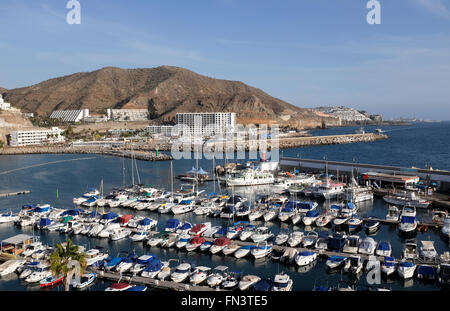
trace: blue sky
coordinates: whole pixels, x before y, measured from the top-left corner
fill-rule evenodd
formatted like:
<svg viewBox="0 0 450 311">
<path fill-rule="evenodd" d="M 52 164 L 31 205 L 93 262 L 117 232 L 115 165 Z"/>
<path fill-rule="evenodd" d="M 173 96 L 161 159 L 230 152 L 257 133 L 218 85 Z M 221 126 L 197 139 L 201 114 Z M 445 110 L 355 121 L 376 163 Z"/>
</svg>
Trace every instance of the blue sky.
<svg viewBox="0 0 450 311">
<path fill-rule="evenodd" d="M 163 65 L 181 66 L 210 77 L 242 81 L 297 106 L 304 107 L 343 105 L 382 114 L 387 118 L 412 116 L 433 119 L 450 119 L 450 0 L 380 0 L 382 12 L 381 25 L 370 25 L 366 23 L 367 0 L 197 0 L 193 1 L 159 0 L 131 0 L 123 1 L 81 0 L 81 25 L 67 25 L 66 20 L 66 0 L 2 0 L 0 4 L 0 86 L 11 88 L 31 85 L 47 79 L 80 71 L 92 71 L 109 65 L 125 68 L 152 67 Z"/>
</svg>

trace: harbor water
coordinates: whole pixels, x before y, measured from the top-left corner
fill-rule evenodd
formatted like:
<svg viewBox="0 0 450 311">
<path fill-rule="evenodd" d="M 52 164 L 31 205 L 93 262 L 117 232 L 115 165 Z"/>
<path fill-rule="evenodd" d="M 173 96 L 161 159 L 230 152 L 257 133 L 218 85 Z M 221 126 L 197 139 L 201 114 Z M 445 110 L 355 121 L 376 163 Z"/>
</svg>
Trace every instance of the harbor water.
<svg viewBox="0 0 450 311">
<path fill-rule="evenodd" d="M 99 188 L 102 179 L 105 195 L 113 189 L 133 182 L 171 190 L 170 162 L 156 162 L 136 161 L 138 172 L 131 170 L 131 160 L 118 157 L 89 155 L 36 155 L 0 156 L 0 193 L 27 190 L 31 190 L 30 194 L 12 197 L 0 198 L 0 208 L 18 212 L 24 204 L 39 203 L 47 203 L 59 208 L 73 208 L 72 198 L 82 195 L 90 187 Z M 283 155 L 309 158 L 360 162 L 365 163 L 423 167 L 427 164 L 440 169 L 450 169 L 450 122 L 424 123 L 403 126 L 384 127 L 390 139 L 368 143 L 301 148 L 282 150 Z M 174 259 L 187 260 L 213 268 L 220 265 L 227 265 L 230 271 L 240 271 L 244 274 L 254 274 L 264 278 L 272 278 L 281 271 L 288 273 L 294 281 L 293 290 L 302 291 L 311 291 L 315 284 L 336 287 L 340 280 L 347 281 L 361 289 L 368 286 L 365 273 L 357 279 L 345 274 L 327 272 L 324 258 L 320 258 L 313 266 L 300 268 L 295 265 L 285 265 L 274 262 L 269 258 L 255 260 L 251 258 L 237 259 L 232 256 L 214 255 L 199 252 L 189 253 L 172 249 L 151 248 L 127 239 L 114 242 L 106 239 L 69 235 L 75 243 L 89 248 L 100 246 L 114 256 L 123 251 L 134 251 L 138 254 L 151 253 L 162 259 Z M 193 213 L 179 215 L 161 214 L 154 212 L 120 208 L 104 208 L 120 214 L 144 215 L 158 220 L 158 230 L 163 229 L 167 220 L 174 217 L 191 223 L 212 222 L 212 225 L 229 225 L 232 221 L 204 216 L 197 216 Z M 10 224 L 0 224 L 0 240 L 21 233 L 40 235 L 42 242 L 51 245 L 65 241 L 67 236 L 57 232 L 39 231 L 30 227 L 22 229 Z M 440 290 L 439 285 L 414 279 L 405 282 L 397 277 L 387 279 L 383 277 L 383 285 L 395 290 Z M 399 235 L 396 225 L 383 225 L 373 237 L 376 241 L 387 240 L 392 243 L 393 256 L 400 259 L 404 241 Z M 384 218 L 387 211 L 387 204 L 381 199 L 377 198 L 372 202 L 361 204 L 359 214 Z M 430 228 L 426 233 L 417 233 L 416 240 L 433 240 L 438 254 L 450 250 L 448 242 L 442 239 L 437 228 Z M 39 286 L 32 287 L 19 280 L 15 273 L 8 279 L 0 279 L 0 291 L 21 290 L 39 290 Z M 246 197 L 251 200 L 260 195 L 270 194 L 272 190 L 269 185 L 249 188 L 236 187 L 232 192 Z M 174 175 L 184 174 L 197 164 L 193 158 L 173 161 Z M 313 131 L 313 135 L 329 135 L 353 132 L 360 127 L 341 128 Z M 207 193 L 232 191 L 211 182 L 206 182 L 198 187 Z M 276 220 L 271 222 L 255 221 L 254 225 L 267 225 L 276 236 L 280 230 L 280 222 Z M 96 284 L 86 290 L 102 290 L 109 286 L 110 282 L 97 279 Z M 200 159 L 198 166 L 209 172 L 213 171 L 212 160 Z M 302 225 L 295 227 L 289 224 L 290 229 L 306 231 L 311 230 Z M 333 202 L 318 201 L 320 210 Z M 418 218 L 429 216 L 428 211 L 419 211 Z M 178 189 L 182 183 L 174 178 L 174 189 Z M 216 165 L 223 165 L 225 160 L 217 160 Z M 50 290 L 64 290 L 61 285 Z M 362 230 L 359 235 L 364 238 L 367 234 Z M 373 131 L 374 127 L 365 127 L 366 131 Z"/>
</svg>

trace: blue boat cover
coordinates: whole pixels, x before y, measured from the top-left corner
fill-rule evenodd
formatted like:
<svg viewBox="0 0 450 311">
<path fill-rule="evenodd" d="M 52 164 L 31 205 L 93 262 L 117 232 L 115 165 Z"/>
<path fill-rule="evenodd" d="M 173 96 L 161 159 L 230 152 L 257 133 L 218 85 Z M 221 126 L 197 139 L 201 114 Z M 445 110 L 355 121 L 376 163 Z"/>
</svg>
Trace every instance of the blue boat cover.
<svg viewBox="0 0 450 311">
<path fill-rule="evenodd" d="M 146 286 L 136 285 L 132 287 L 127 289 L 126 291 L 144 291 L 148 288 Z"/>
<path fill-rule="evenodd" d="M 433 276 L 435 275 L 435 271 L 434 267 L 426 265 L 422 265 L 418 267 L 418 274 L 420 274 L 424 276 Z"/>
<path fill-rule="evenodd" d="M 139 225 L 141 225 L 146 226 L 151 224 L 151 220 L 149 218 L 145 218 L 139 221 Z"/>
<path fill-rule="evenodd" d="M 174 218 L 175 219 L 169 219 L 166 224 L 166 228 L 177 228 L 179 226 L 180 222 L 179 220 Z"/>
<path fill-rule="evenodd" d="M 51 224 L 52 220 L 47 218 L 42 218 L 39 223 L 39 227 L 42 227 L 47 226 Z"/>
<path fill-rule="evenodd" d="M 298 253 L 300 256 L 311 256 L 315 254 L 314 252 L 310 251 L 302 251 Z"/>
<path fill-rule="evenodd" d="M 254 284 L 253 287 L 255 291 L 270 291 L 271 287 L 273 282 L 271 280 L 265 279 L 261 279 L 261 280 Z"/>
<path fill-rule="evenodd" d="M 61 215 L 63 216 L 67 215 L 76 216 L 81 214 L 84 213 L 84 210 L 80 208 L 78 208 L 74 209 L 68 210 L 62 213 Z"/>
<path fill-rule="evenodd" d="M 191 204 L 192 200 L 189 200 L 188 199 L 180 201 L 180 204 Z"/>
<path fill-rule="evenodd" d="M 213 245 L 213 242 L 209 241 L 206 241 L 201 244 L 209 245 Z"/>
<path fill-rule="evenodd" d="M 33 210 L 33 212 L 40 213 L 44 212 L 48 212 L 50 209 L 50 207 L 35 207 Z"/>
<path fill-rule="evenodd" d="M 109 212 L 105 214 L 103 214 L 102 219 L 113 219 L 118 217 L 119 216 L 115 213 L 113 212 Z"/>
<path fill-rule="evenodd" d="M 186 222 L 178 229 L 185 230 L 192 228 L 192 224 L 188 222 Z"/>
<path fill-rule="evenodd" d="M 330 209 L 335 210 L 340 210 L 341 208 L 341 206 L 337 205 L 331 205 Z"/>
<path fill-rule="evenodd" d="M 329 259 L 329 260 L 334 261 L 342 261 L 346 259 L 346 257 L 342 256 L 331 256 Z"/>
<path fill-rule="evenodd" d="M 316 210 L 311 210 L 306 213 L 306 217 L 315 217 L 319 216 L 319 212 Z"/>
<path fill-rule="evenodd" d="M 386 242 L 382 241 L 384 242 L 380 242 L 377 248 L 379 250 L 387 251 L 391 249 L 390 245 Z"/>
<path fill-rule="evenodd" d="M 106 263 L 106 266 L 111 267 L 116 265 L 120 263 L 123 259 L 124 258 L 119 257 L 115 257 L 113 258 Z"/>
<path fill-rule="evenodd" d="M 256 247 L 257 246 L 251 245 L 245 245 L 241 247 L 240 248 L 240 249 L 249 250 L 250 250 Z"/>
<path fill-rule="evenodd" d="M 291 212 L 293 208 L 297 207 L 300 202 L 298 201 L 288 201 L 285 205 L 283 209 L 284 210 L 285 208 L 290 209 Z"/>
<path fill-rule="evenodd" d="M 414 223 L 416 219 L 416 217 L 410 216 L 402 216 L 401 221 L 403 223 Z"/>
<path fill-rule="evenodd" d="M 401 261 L 400 266 L 405 267 L 411 267 L 415 266 L 415 264 L 411 262 L 402 262 Z"/>
<path fill-rule="evenodd" d="M 215 234 L 216 235 L 224 235 L 228 232 L 229 228 L 227 227 L 222 227 L 222 228 L 218 230 Z"/>
<path fill-rule="evenodd" d="M 298 208 L 303 209 L 312 209 L 313 207 L 313 203 L 311 202 L 301 202 L 298 204 Z"/>
</svg>

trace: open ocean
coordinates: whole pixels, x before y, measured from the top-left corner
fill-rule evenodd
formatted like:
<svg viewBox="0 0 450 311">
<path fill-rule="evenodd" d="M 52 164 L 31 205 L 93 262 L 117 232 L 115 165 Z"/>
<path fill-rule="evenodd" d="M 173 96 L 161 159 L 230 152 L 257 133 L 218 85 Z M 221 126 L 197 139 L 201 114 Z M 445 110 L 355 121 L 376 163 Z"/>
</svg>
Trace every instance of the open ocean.
<svg viewBox="0 0 450 311">
<path fill-rule="evenodd" d="M 18 212 L 24 204 L 35 203 L 49 203 L 59 208 L 73 208 L 72 198 L 83 194 L 90 187 L 99 187 L 100 179 L 104 180 L 105 195 L 115 187 L 122 186 L 123 180 L 123 162 L 126 168 L 126 183 L 131 184 L 131 160 L 108 156 L 90 155 L 66 155 L 34 155 L 0 156 L 0 193 L 12 191 L 31 190 L 31 194 L 0 199 L 0 208 Z M 436 169 L 450 170 L 450 122 L 416 123 L 406 126 L 391 126 L 381 127 L 390 138 L 375 142 L 287 149 L 281 151 L 284 156 L 299 156 L 306 158 L 351 161 L 376 164 L 423 167 L 427 164 Z M 241 271 L 245 274 L 256 274 L 262 277 L 273 278 L 279 272 L 284 271 L 290 275 L 294 281 L 293 290 L 310 291 L 316 285 L 337 286 L 340 280 L 350 281 L 361 289 L 367 285 L 365 273 L 358 279 L 352 279 L 346 274 L 330 274 L 326 271 L 325 260 L 320 257 L 315 265 L 302 270 L 294 265 L 288 266 L 272 262 L 270 258 L 258 260 L 247 258 L 238 260 L 230 256 L 214 255 L 199 253 L 190 254 L 172 249 L 149 248 L 140 243 L 133 243 L 127 239 L 115 242 L 104 239 L 89 239 L 83 236 L 71 236 L 74 242 L 88 247 L 103 246 L 114 256 L 121 251 L 135 250 L 137 254 L 150 253 L 155 254 L 162 259 L 178 258 L 192 260 L 198 265 L 210 266 L 227 265 L 230 271 Z M 153 162 L 137 161 L 141 183 L 164 188 L 170 191 L 170 162 Z M 383 278 L 383 285 L 390 287 L 394 290 L 440 290 L 438 284 L 422 282 L 416 279 L 405 282 L 395 277 L 391 279 Z M 401 257 L 403 241 L 398 235 L 396 227 L 383 225 L 373 238 L 378 241 L 389 240 L 393 244 L 393 257 Z M 0 290 L 39 290 L 39 286 L 28 286 L 15 275 L 0 280 Z M 435 243 L 438 254 L 449 250 L 448 242 L 441 239 L 438 230 L 432 228 L 427 232 L 416 235 L 418 240 L 431 238 Z M 361 205 L 362 214 L 385 217 L 387 206 L 383 200 L 376 199 L 371 203 Z M 153 212 L 114 208 L 110 210 L 123 214 L 127 213 L 145 215 L 158 220 L 158 228 L 162 230 L 167 220 L 173 215 L 162 215 Z M 191 213 L 175 216 L 181 220 L 196 223 L 210 221 L 214 225 L 227 225 L 229 221 L 205 216 L 198 217 Z M 22 232 L 32 234 L 32 228 L 22 230 L 11 224 L 0 224 L 0 240 Z M 34 234 L 40 234 L 43 242 L 51 245 L 64 241 L 66 236 L 59 233 L 44 231 L 34 231 Z M 184 174 L 195 165 L 195 160 L 173 160 L 174 175 Z M 329 135 L 355 132 L 360 127 L 344 127 L 312 131 L 312 135 Z M 260 187 L 255 189 L 236 189 L 235 193 L 251 198 L 256 195 L 270 192 L 270 187 Z M 209 182 L 199 188 L 209 193 L 214 190 L 218 192 L 225 191 Z M 103 290 L 111 283 L 97 279 L 97 283 L 87 290 Z M 206 171 L 212 172 L 212 161 L 203 159 L 198 164 Z M 280 229 L 280 222 L 274 221 L 266 224 L 276 235 Z M 374 131 L 377 126 L 369 126 L 364 128 L 368 132 Z M 174 190 L 180 186 L 180 182 L 174 178 Z M 217 160 L 216 165 L 223 164 L 225 160 Z M 50 290 L 63 290 L 61 285 Z M 302 225 L 293 229 L 305 230 Z M 323 208 L 323 203 L 319 203 L 319 209 Z M 255 222 L 261 226 L 265 222 Z M 139 178 L 134 174 L 136 183 Z M 365 236 L 363 231 L 358 235 Z M 56 194 L 58 190 L 59 196 L 58 200 Z"/>
</svg>

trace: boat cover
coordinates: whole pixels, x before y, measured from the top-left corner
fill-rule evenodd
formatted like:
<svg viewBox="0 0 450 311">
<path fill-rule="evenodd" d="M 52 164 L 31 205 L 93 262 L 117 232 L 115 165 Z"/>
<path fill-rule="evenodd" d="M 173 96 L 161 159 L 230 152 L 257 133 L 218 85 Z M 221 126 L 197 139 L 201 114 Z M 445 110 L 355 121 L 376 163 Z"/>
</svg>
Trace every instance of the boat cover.
<svg viewBox="0 0 450 311">
<path fill-rule="evenodd" d="M 175 219 L 169 219 L 166 224 L 166 228 L 177 228 L 179 226 L 180 222 L 179 220 L 174 218 Z"/>
<path fill-rule="evenodd" d="M 261 279 L 260 281 L 256 282 L 253 286 L 254 290 L 257 291 L 270 291 L 272 285 L 272 281 L 267 279 Z"/>
<path fill-rule="evenodd" d="M 319 216 L 319 212 L 316 210 L 311 210 L 307 212 L 305 216 L 308 217 L 317 217 Z"/>
<path fill-rule="evenodd" d="M 225 237 L 219 237 L 221 238 L 217 238 L 214 242 L 214 245 L 219 246 L 224 246 L 231 245 L 231 243 L 230 239 L 229 239 Z"/>
<path fill-rule="evenodd" d="M 113 212 L 109 212 L 105 214 L 103 214 L 102 219 L 107 219 L 107 220 L 116 218 L 117 217 L 119 216 L 115 213 Z"/>
</svg>

